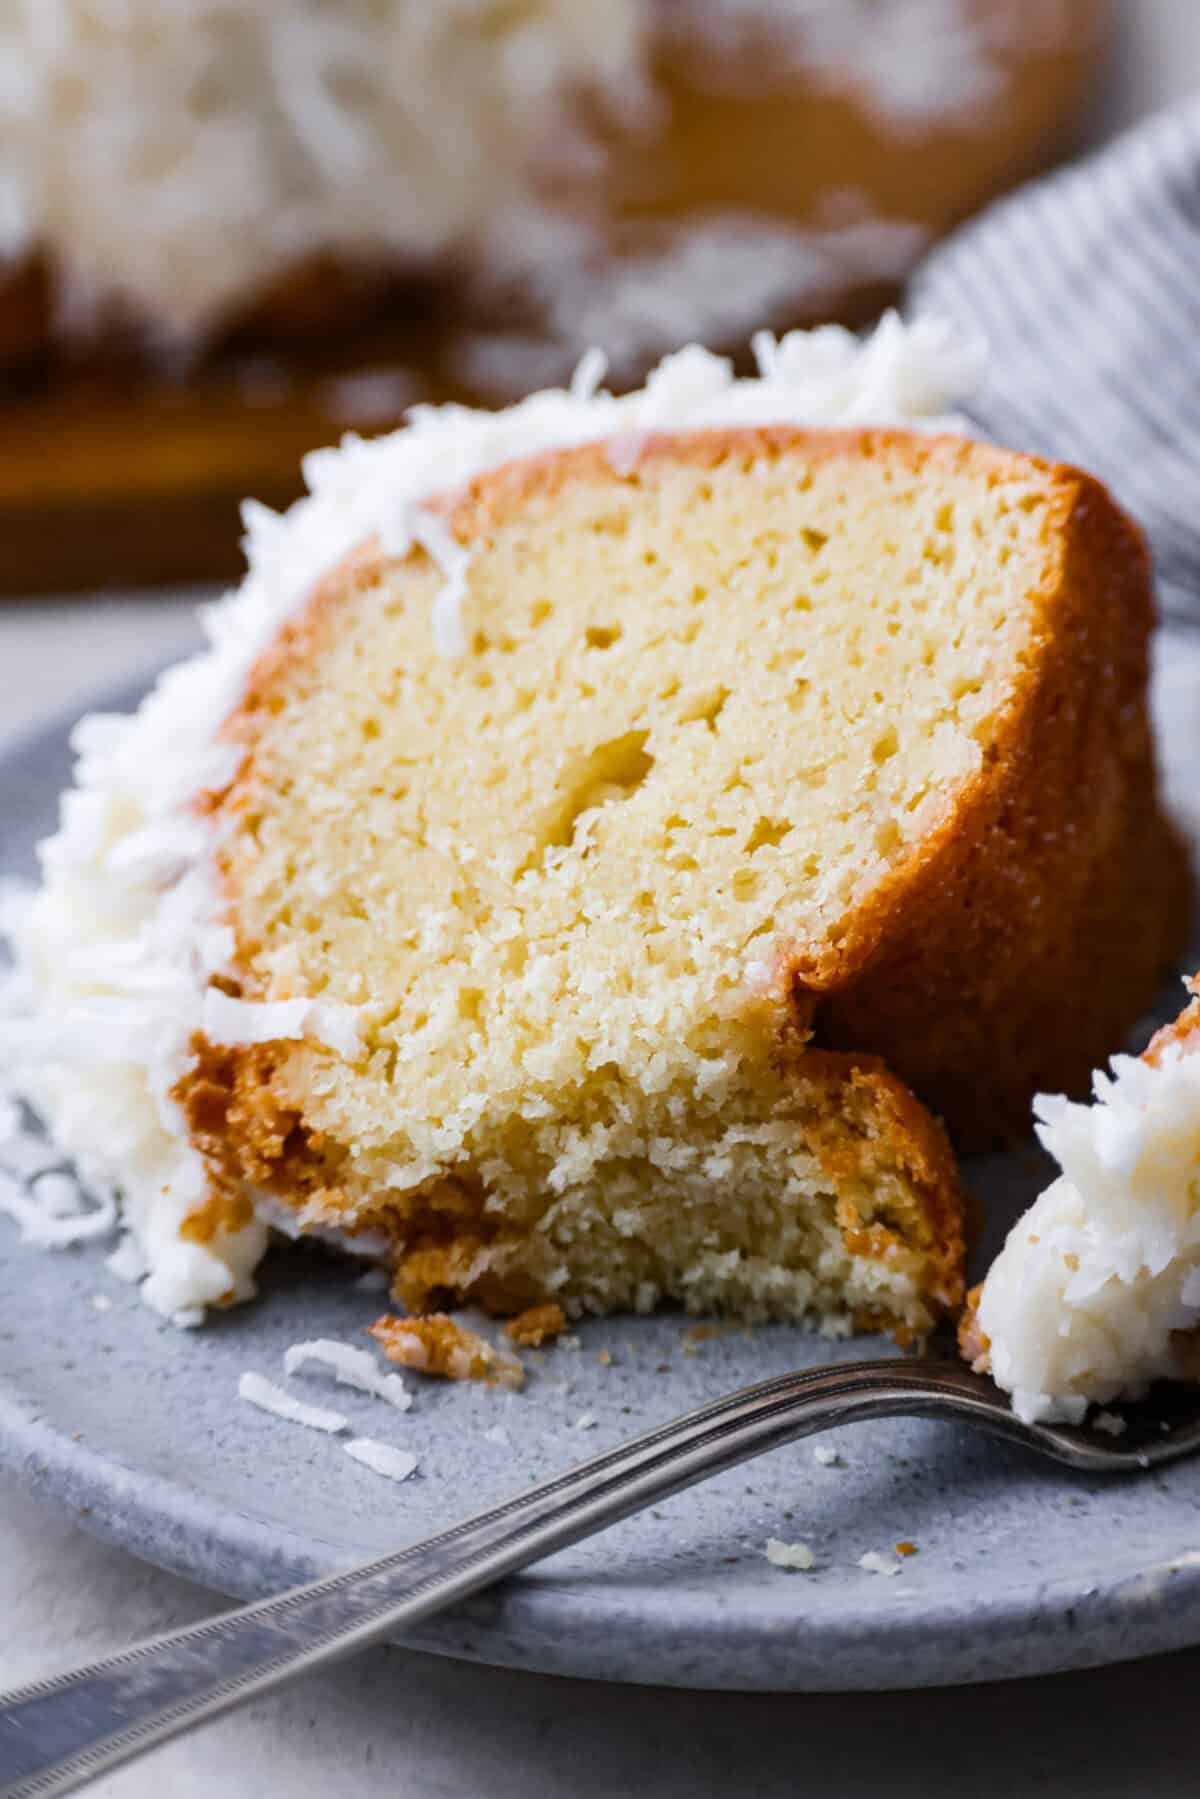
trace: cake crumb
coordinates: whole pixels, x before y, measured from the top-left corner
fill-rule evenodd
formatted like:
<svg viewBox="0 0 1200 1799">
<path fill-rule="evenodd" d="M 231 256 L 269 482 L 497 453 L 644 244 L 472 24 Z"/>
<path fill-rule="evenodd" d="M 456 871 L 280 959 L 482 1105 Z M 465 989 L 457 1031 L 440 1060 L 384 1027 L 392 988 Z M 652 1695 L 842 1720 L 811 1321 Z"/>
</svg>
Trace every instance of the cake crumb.
<svg viewBox="0 0 1200 1799">
<path fill-rule="evenodd" d="M 613 1357 L 609 1349 L 606 1347 L 601 1349 L 598 1353 L 597 1359 L 601 1365 L 607 1367 L 612 1365 L 613 1361 Z"/>
<path fill-rule="evenodd" d="M 919 1551 L 918 1546 L 912 1541 L 908 1539 L 902 1539 L 894 1545 L 895 1553 L 899 1556 L 907 1558 L 917 1555 Z"/>
<path fill-rule="evenodd" d="M 835 1448 L 829 1445 L 817 1444 L 813 1450 L 814 1460 L 822 1467 L 841 1467 L 843 1463 L 840 1452 Z"/>
<path fill-rule="evenodd" d="M 369 1327 L 369 1332 L 381 1345 L 389 1359 L 416 1372 L 456 1381 L 472 1380 L 517 1390 L 524 1384 L 524 1371 L 519 1361 L 496 1350 L 486 1339 L 442 1313 L 405 1319 L 386 1314 Z"/>
<path fill-rule="evenodd" d="M 900 1562 L 887 1557 L 876 1551 L 867 1551 L 858 1558 L 858 1566 L 868 1572 L 889 1577 L 897 1576 L 900 1572 Z"/>
<path fill-rule="evenodd" d="M 560 1337 L 566 1328 L 567 1321 L 562 1308 L 556 1301 L 529 1308 L 510 1320 L 504 1327 L 506 1335 L 513 1344 L 520 1347 L 537 1348 Z"/>
<path fill-rule="evenodd" d="M 767 1539 L 765 1549 L 766 1559 L 773 1566 L 792 1571 L 810 1571 L 815 1565 L 815 1555 L 811 1548 L 801 1540 L 791 1543 L 772 1537 Z"/>
<path fill-rule="evenodd" d="M 1110 1411 L 1101 1411 L 1094 1416 L 1091 1421 L 1091 1426 L 1094 1430 L 1103 1432 L 1117 1438 L 1124 1434 L 1127 1427 L 1125 1419 L 1118 1414 Z"/>
</svg>

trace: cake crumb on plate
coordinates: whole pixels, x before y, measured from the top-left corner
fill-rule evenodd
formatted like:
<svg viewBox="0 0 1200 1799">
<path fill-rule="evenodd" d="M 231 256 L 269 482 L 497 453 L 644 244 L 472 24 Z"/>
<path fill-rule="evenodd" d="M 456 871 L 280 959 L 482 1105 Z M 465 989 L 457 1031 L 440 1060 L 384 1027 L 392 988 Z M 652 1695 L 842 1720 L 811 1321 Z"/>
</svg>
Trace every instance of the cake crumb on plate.
<svg viewBox="0 0 1200 1799">
<path fill-rule="evenodd" d="M 442 1313 L 401 1319 L 386 1314 L 368 1328 L 390 1359 L 418 1373 L 457 1381 L 470 1380 L 517 1389 L 524 1385 L 524 1371 L 519 1361 L 495 1349 L 486 1339 Z"/>
<path fill-rule="evenodd" d="M 562 1308 L 557 1302 L 549 1302 L 529 1308 L 507 1322 L 504 1328 L 506 1335 L 513 1344 L 520 1347 L 537 1348 L 561 1337 L 566 1328 L 567 1320 Z"/>
<path fill-rule="evenodd" d="M 815 1565 L 815 1554 L 806 1543 L 799 1541 L 789 1543 L 777 1538 L 772 1537 L 767 1539 L 765 1550 L 766 1559 L 772 1566 L 792 1571 L 811 1571 Z"/>
</svg>

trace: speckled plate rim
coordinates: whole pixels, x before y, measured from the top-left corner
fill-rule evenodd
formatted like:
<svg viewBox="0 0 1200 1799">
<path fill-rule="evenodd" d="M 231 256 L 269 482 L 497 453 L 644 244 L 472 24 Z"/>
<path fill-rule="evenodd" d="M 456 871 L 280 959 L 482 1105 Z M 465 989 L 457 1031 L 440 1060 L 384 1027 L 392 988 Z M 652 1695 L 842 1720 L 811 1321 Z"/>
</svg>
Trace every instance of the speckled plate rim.
<svg viewBox="0 0 1200 1799">
<path fill-rule="evenodd" d="M 794 1602 L 763 1608 L 754 1616 L 714 1607 L 711 1595 L 680 1589 L 668 1619 L 661 1608 L 648 1611 L 636 1578 L 624 1585 L 557 1578 L 550 1563 L 436 1617 L 401 1639 L 402 1645 L 454 1658 L 566 1676 L 705 1689 L 773 1691 L 872 1691 L 974 1683 L 1089 1668 L 1200 1644 L 1200 1523 L 1196 1547 L 1117 1574 L 1101 1567 L 1085 1578 L 1003 1581 L 926 1613 L 882 1612 L 848 1592 L 844 1616 L 814 1628 Z M 0 1466 L 35 1496 L 70 1511 L 96 1537 L 222 1594 L 246 1600 L 297 1585 L 349 1563 L 337 1545 L 213 1503 L 206 1494 L 74 1440 L 0 1370 Z M 0 749 L 0 768 L 47 752 L 61 757 L 67 732 L 84 709 L 76 704 L 10 737 Z M 146 685 L 154 671 L 94 695 L 85 709 L 127 708 Z"/>
<path fill-rule="evenodd" d="M 1031 1594 L 1027 1580 L 924 1617 L 898 1613 L 890 1620 L 849 1605 L 843 1628 L 811 1630 L 797 1606 L 773 1617 L 713 1616 L 709 1598 L 682 1592 L 668 1631 L 640 1605 L 638 1588 L 593 1590 L 535 1571 L 458 1606 L 397 1641 L 406 1646 L 453 1658 L 580 1678 L 722 1690 L 873 1691 L 984 1682 L 1089 1668 L 1193 1646 L 1200 1641 L 1200 1547 L 1105 1585 L 1103 1579 L 1048 1581 Z M 238 1599 L 252 1599 L 312 1580 L 348 1563 L 332 1550 L 322 1556 L 309 1540 L 241 1514 L 222 1513 L 187 1488 L 87 1449 L 38 1414 L 0 1381 L 0 1468 L 15 1474 L 28 1491 L 72 1512 L 90 1533 L 155 1565 Z M 714 1675 L 711 1635 L 719 1633 L 721 1674 Z M 697 1647 L 694 1661 L 680 1651 L 689 1638 Z"/>
</svg>

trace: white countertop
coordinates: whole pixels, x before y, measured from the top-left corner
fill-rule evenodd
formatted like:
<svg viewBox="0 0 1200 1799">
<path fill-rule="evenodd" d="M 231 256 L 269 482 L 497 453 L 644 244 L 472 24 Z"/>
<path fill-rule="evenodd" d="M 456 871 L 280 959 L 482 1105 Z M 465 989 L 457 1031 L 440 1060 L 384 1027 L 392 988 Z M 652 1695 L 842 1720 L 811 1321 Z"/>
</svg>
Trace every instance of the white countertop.
<svg viewBox="0 0 1200 1799">
<path fill-rule="evenodd" d="M 978 1799 L 1015 1799 L 1045 1791 L 1075 1799 L 1191 1799 L 1199 1785 L 1190 1696 L 1200 1687 L 1200 1651 L 1110 1670 L 985 1688 L 917 1694 L 822 1696 L 701 1695 L 562 1681 L 485 1669 L 390 1650 L 374 1652 L 156 1753 L 91 1790 L 110 1799 L 210 1799 L 214 1791 L 238 1799 L 322 1799 L 383 1789 L 403 1799 L 607 1799 L 636 1785 L 656 1799 L 772 1799 L 812 1792 L 844 1799 L 922 1799 L 948 1783 Z M 30 1501 L 14 1484 L 0 1480 L 0 1688 L 218 1610 L 211 1595 L 94 1542 L 75 1521 Z M 119 677 L 191 646 L 196 630 L 186 605 L 156 599 L 0 604 L 0 739 Z M 1126 0 L 1126 39 L 1119 81 L 1106 115 L 1115 126 L 1200 85 L 1199 0 Z"/>
</svg>

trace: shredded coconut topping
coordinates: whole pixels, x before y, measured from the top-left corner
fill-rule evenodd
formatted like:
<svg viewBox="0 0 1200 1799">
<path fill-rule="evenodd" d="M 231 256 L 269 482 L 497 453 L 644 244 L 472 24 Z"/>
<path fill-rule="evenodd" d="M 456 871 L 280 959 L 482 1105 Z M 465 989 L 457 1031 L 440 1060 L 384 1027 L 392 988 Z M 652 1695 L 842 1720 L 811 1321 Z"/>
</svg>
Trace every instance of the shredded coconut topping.
<svg viewBox="0 0 1200 1799">
<path fill-rule="evenodd" d="M 252 1223 L 201 1242 L 180 1236 L 180 1227 L 208 1198 L 207 1173 L 172 1091 L 194 1061 L 193 1038 L 206 1027 L 225 1043 L 303 1037 L 347 1058 L 359 1053 L 363 1011 L 330 999 L 232 1000 L 213 982 L 231 974 L 235 945 L 214 875 L 212 826 L 194 803 L 236 776 L 241 752 L 219 736 L 256 659 L 322 578 L 347 554 L 369 542 L 400 558 L 414 546 L 432 500 L 515 458 L 591 442 L 628 443 L 656 430 L 789 423 L 803 426 L 895 424 L 930 430 L 964 428 L 951 409 L 980 376 L 980 350 L 931 320 L 905 325 L 892 315 L 864 342 L 835 327 L 755 340 L 760 377 L 738 380 L 728 362 L 694 346 L 665 359 L 641 390 L 620 398 L 594 389 L 601 365 L 592 358 L 573 391 L 546 390 L 498 414 L 453 406 L 415 408 L 407 428 L 368 443 L 354 438 L 305 458 L 309 494 L 281 516 L 251 502 L 245 510 L 249 572 L 240 589 L 203 613 L 209 648 L 166 673 L 133 716 L 90 715 L 75 728 L 75 784 L 63 797 L 59 831 L 41 846 L 43 885 L 0 913 L 15 950 L 16 969 L 0 990 L 0 1087 L 25 1098 L 45 1120 L 56 1146 L 50 1167 L 69 1154 L 100 1212 L 58 1221 L 37 1203 L 28 1172 L 1 1155 L 6 1209 L 26 1228 L 75 1235 L 112 1229 L 120 1190 L 121 1221 L 146 1259 L 143 1297 L 166 1316 L 248 1297 L 269 1230 L 284 1209 L 260 1201 Z M 452 576 L 431 626 L 443 649 L 460 642 L 470 620 L 470 568 Z"/>
<path fill-rule="evenodd" d="M 259 1374 L 247 1370 L 241 1375 L 238 1385 L 238 1397 L 259 1409 L 301 1426 L 328 1434 L 337 1434 L 349 1428 L 349 1421 L 342 1413 L 305 1404 Z"/>
</svg>

